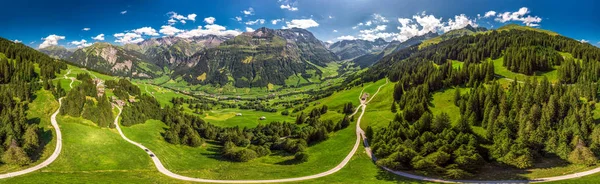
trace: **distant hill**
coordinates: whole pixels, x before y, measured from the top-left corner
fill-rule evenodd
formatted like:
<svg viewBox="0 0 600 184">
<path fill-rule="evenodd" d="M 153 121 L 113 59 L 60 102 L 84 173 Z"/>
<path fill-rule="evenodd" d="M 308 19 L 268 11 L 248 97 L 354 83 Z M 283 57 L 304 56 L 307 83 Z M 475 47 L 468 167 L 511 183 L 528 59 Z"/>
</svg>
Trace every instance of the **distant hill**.
<svg viewBox="0 0 600 184">
<path fill-rule="evenodd" d="M 69 57 L 73 52 L 66 49 L 65 47 L 53 45 L 55 46 L 52 46 L 46 47 L 38 50 L 41 52 L 47 54 L 47 55 L 57 59 L 65 59 Z"/>
<path fill-rule="evenodd" d="M 344 40 L 336 42 L 329 46 L 329 50 L 335 53 L 340 60 L 350 59 L 375 52 L 379 52 L 385 48 L 389 43 L 384 40 L 380 38 L 373 41 L 363 40 L 358 39 L 356 40 Z"/>
<path fill-rule="evenodd" d="M 352 60 L 356 64 L 362 68 L 368 67 L 375 63 L 382 58 L 390 54 L 413 45 L 422 43 L 424 41 L 438 36 L 438 33 L 431 32 L 424 35 L 418 36 L 413 37 L 403 42 L 397 41 L 393 41 L 388 44 L 384 49 L 378 52 L 365 54 Z"/>
<path fill-rule="evenodd" d="M 526 30 L 540 32 L 546 33 L 550 35 L 555 36 L 560 35 L 557 33 L 552 31 L 535 28 L 527 26 L 524 26 L 516 24 L 507 24 L 497 29 L 498 31 L 515 30 Z"/>
<path fill-rule="evenodd" d="M 439 43 L 439 42 L 467 35 L 477 34 L 476 33 L 488 31 L 486 28 L 482 27 L 478 27 L 476 28 L 470 25 L 467 25 L 466 27 L 459 29 L 449 31 L 443 34 L 431 39 L 424 41 L 420 46 L 420 48 L 422 48 L 430 45 Z"/>
</svg>

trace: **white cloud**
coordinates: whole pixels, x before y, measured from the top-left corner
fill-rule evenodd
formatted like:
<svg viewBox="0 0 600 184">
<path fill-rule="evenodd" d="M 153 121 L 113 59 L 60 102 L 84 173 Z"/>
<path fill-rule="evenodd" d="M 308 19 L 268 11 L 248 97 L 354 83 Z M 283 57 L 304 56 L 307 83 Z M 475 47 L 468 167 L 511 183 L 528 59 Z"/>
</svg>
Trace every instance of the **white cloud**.
<svg viewBox="0 0 600 184">
<path fill-rule="evenodd" d="M 386 23 L 390 22 L 389 21 L 387 18 L 382 16 L 382 15 L 376 13 L 371 15 L 372 18 L 363 23 L 363 22 L 358 23 L 356 26 L 352 27 L 352 29 L 356 29 L 362 26 L 366 26 L 368 27 L 374 25 L 380 25 Z"/>
<path fill-rule="evenodd" d="M 265 20 L 263 19 L 257 19 L 254 21 L 248 21 L 244 24 L 249 25 L 264 24 Z"/>
<path fill-rule="evenodd" d="M 330 15 L 328 17 L 329 19 L 333 19 L 334 17 Z"/>
<path fill-rule="evenodd" d="M 140 35 L 155 36 L 159 36 L 159 35 L 156 30 L 150 27 L 143 27 L 138 29 L 132 30 L 132 31 Z"/>
<path fill-rule="evenodd" d="M 438 29 L 442 27 L 443 25 L 441 22 L 442 19 L 441 18 L 437 19 L 435 16 L 431 15 L 426 15 L 422 14 L 420 15 L 414 15 L 413 18 L 422 28 L 419 32 L 419 35 L 423 35 L 428 33 L 431 32 L 436 32 L 437 30 Z"/>
<path fill-rule="evenodd" d="M 398 28 L 400 31 L 396 37 L 394 39 L 402 42 L 407 40 L 415 36 L 418 36 L 419 34 L 419 29 L 416 24 L 410 24 L 412 25 L 401 26 L 403 27 L 398 27 Z"/>
<path fill-rule="evenodd" d="M 589 43 L 589 40 L 581 39 L 580 42 L 583 43 Z"/>
<path fill-rule="evenodd" d="M 466 15 L 462 14 L 460 15 L 456 15 L 454 19 L 455 20 L 450 19 L 448 20 L 447 25 L 443 27 L 443 31 L 446 32 L 453 30 L 460 29 L 465 27 L 468 25 L 470 25 L 474 27 L 478 27 L 474 20 L 470 20 Z"/>
<path fill-rule="evenodd" d="M 294 7 L 289 4 L 285 4 L 287 5 L 281 5 L 280 8 L 282 9 L 286 9 L 290 11 L 296 11 L 299 9 L 296 7 Z"/>
<path fill-rule="evenodd" d="M 203 30 L 202 26 L 198 26 L 197 29 L 187 30 L 188 31 L 181 30 L 174 28 L 168 28 L 174 30 L 178 30 L 176 31 L 172 31 L 175 32 L 181 32 L 175 36 L 183 38 L 189 38 L 199 36 L 213 35 L 222 36 L 236 36 L 242 33 L 238 30 L 227 30 L 226 27 L 220 25 L 214 24 L 210 25 L 205 25 Z"/>
<path fill-rule="evenodd" d="M 195 14 L 188 14 L 187 19 L 190 20 L 195 21 L 195 18 L 198 16 Z"/>
<path fill-rule="evenodd" d="M 527 7 L 523 7 L 518 10 L 519 11 L 513 12 L 505 12 L 497 15 L 497 18 L 494 19 L 497 21 L 503 23 L 510 21 L 518 21 L 522 22 L 526 25 L 532 27 L 539 26 L 539 23 L 543 20 L 540 18 L 541 17 L 528 15 L 525 18 L 525 15 L 530 13 L 529 9 Z"/>
<path fill-rule="evenodd" d="M 126 14 L 127 12 L 127 10 L 123 11 L 121 11 L 120 14 Z"/>
<path fill-rule="evenodd" d="M 89 28 L 84 28 L 81 30 L 86 31 L 92 30 Z"/>
<path fill-rule="evenodd" d="M 418 36 L 424 35 L 431 32 L 447 32 L 452 30 L 464 28 L 468 25 L 472 25 L 472 26 L 477 28 L 476 19 L 469 19 L 466 15 L 462 14 L 454 16 L 454 19 L 450 18 L 447 22 L 443 22 L 441 18 L 437 18 L 433 15 L 428 15 L 424 12 L 413 16 L 412 19 L 404 18 L 399 18 L 398 22 L 402 25 L 396 28 L 401 32 L 397 33 L 391 33 L 395 40 L 401 41 L 405 41 L 413 37 Z M 374 31 L 373 35 L 382 37 L 387 35 L 382 32 L 378 35 Z"/>
<path fill-rule="evenodd" d="M 336 39 L 340 40 L 356 40 L 357 38 L 353 36 L 349 35 L 345 35 L 347 36 L 341 36 Z"/>
<path fill-rule="evenodd" d="M 178 21 L 182 23 L 182 24 L 186 24 L 187 22 L 185 21 L 190 20 L 195 22 L 197 15 L 193 13 L 191 14 L 186 15 L 188 16 L 181 15 L 175 12 L 172 11 L 167 13 L 169 16 L 168 24 L 171 25 L 175 24 Z"/>
<path fill-rule="evenodd" d="M 492 17 L 496 16 L 497 12 L 495 11 L 490 11 L 486 12 L 484 16 L 485 18 Z"/>
<path fill-rule="evenodd" d="M 22 43 L 22 41 L 20 40 L 16 39 L 12 42 L 17 43 Z"/>
<path fill-rule="evenodd" d="M 277 19 L 271 20 L 271 22 L 274 26 L 275 25 L 279 22 L 283 21 L 285 19 L 281 18 L 283 19 Z"/>
<path fill-rule="evenodd" d="M 236 15 L 235 20 L 239 22 L 242 21 L 242 17 L 238 16 L 237 17 Z"/>
<path fill-rule="evenodd" d="M 95 37 L 92 37 L 93 40 L 102 41 L 104 40 L 104 34 L 100 34 Z"/>
<path fill-rule="evenodd" d="M 76 48 L 81 48 L 90 46 L 91 45 L 93 44 L 91 43 L 86 43 L 88 42 L 84 39 L 80 40 L 82 41 L 73 41 L 69 43 L 78 47 Z"/>
<path fill-rule="evenodd" d="M 412 22 L 412 20 L 407 18 L 398 18 L 399 23 L 404 27 L 408 25 L 408 24 Z"/>
<path fill-rule="evenodd" d="M 334 30 L 331 32 L 337 33 L 338 31 L 339 30 Z"/>
<path fill-rule="evenodd" d="M 177 21 L 171 18 L 171 19 L 168 20 L 168 24 L 171 25 L 175 24 Z"/>
<path fill-rule="evenodd" d="M 64 40 L 65 38 L 65 36 L 61 36 L 53 34 L 48 36 L 45 38 L 43 38 L 41 39 L 45 41 L 41 44 L 40 44 L 38 48 L 44 48 L 55 45 L 58 45 L 58 41 L 60 40 Z"/>
<path fill-rule="evenodd" d="M 172 36 L 178 33 L 183 32 L 183 30 L 178 29 L 170 25 L 163 25 L 159 31 L 160 33 L 170 36 Z"/>
<path fill-rule="evenodd" d="M 242 13 L 246 16 L 254 15 L 254 9 L 251 7 L 250 6 L 247 10 L 243 10 Z"/>
<path fill-rule="evenodd" d="M 359 38 L 364 40 L 373 41 L 380 38 L 382 39 L 386 39 L 386 40 L 397 36 L 397 33 L 393 33 L 383 32 L 387 29 L 387 25 L 379 25 L 374 28 L 365 30 L 361 30 L 359 31 L 360 33 L 358 36 Z"/>
<path fill-rule="evenodd" d="M 217 20 L 213 17 L 206 17 L 208 18 L 204 18 L 204 22 L 208 24 L 215 24 L 213 23 Z"/>
<path fill-rule="evenodd" d="M 306 29 L 309 28 L 314 27 L 318 27 L 319 25 L 318 23 L 311 18 L 312 19 L 294 19 L 291 21 L 286 22 L 286 26 L 283 27 L 283 29 L 298 28 Z"/>
<path fill-rule="evenodd" d="M 255 30 L 253 28 L 247 27 L 246 28 L 246 32 L 254 32 Z"/>
<path fill-rule="evenodd" d="M 373 15 L 373 20 L 377 23 L 387 23 L 388 21 L 387 19 L 379 14 L 373 14 L 372 17 Z"/>
<path fill-rule="evenodd" d="M 116 38 L 115 42 L 120 43 L 126 44 L 133 43 L 138 43 L 144 41 L 144 40 L 140 34 L 130 32 L 128 33 L 117 33 L 113 35 Z"/>
</svg>

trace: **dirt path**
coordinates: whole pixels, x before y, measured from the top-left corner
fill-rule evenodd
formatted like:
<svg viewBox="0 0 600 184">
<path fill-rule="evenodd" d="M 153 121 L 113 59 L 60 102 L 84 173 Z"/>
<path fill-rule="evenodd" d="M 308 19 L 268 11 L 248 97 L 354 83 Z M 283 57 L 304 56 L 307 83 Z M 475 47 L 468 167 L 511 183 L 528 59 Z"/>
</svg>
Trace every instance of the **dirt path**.
<svg viewBox="0 0 600 184">
<path fill-rule="evenodd" d="M 74 82 L 76 79 L 73 77 L 68 77 L 67 74 L 68 76 L 71 72 L 71 69 L 68 70 L 68 71 L 64 76 L 65 79 L 70 79 L 71 81 L 71 83 L 69 85 L 71 89 L 74 87 L 72 86 Z"/>
</svg>

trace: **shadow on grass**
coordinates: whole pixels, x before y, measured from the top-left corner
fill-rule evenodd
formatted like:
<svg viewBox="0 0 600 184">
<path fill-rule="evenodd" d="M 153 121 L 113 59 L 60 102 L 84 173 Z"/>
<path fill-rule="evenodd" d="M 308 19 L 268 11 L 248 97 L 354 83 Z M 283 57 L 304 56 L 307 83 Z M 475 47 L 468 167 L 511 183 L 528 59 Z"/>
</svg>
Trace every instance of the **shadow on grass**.
<svg viewBox="0 0 600 184">
<path fill-rule="evenodd" d="M 43 130 L 39 133 L 40 138 L 39 136 L 40 143 L 38 147 L 30 156 L 30 158 L 34 161 L 35 161 L 39 160 L 44 152 L 44 150 L 48 144 L 52 141 L 53 137 L 53 135 L 52 130 L 45 130 L 41 129 Z"/>
<path fill-rule="evenodd" d="M 278 165 L 295 165 L 303 163 L 305 163 L 295 159 L 290 159 L 288 160 L 287 160 L 275 163 Z"/>
</svg>

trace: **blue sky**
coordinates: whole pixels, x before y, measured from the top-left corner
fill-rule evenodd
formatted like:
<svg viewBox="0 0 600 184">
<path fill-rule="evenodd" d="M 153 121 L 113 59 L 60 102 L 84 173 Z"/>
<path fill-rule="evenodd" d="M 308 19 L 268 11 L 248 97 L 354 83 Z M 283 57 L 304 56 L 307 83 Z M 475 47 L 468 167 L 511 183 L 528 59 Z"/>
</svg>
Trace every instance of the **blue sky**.
<svg viewBox="0 0 600 184">
<path fill-rule="evenodd" d="M 86 46 L 95 42 L 108 42 L 117 44 L 134 43 L 153 37 L 172 36 L 187 37 L 211 34 L 234 35 L 262 27 L 277 28 L 299 27 L 308 29 L 323 41 L 337 41 L 343 39 L 363 39 L 372 40 L 378 38 L 389 40 L 403 40 L 432 31 L 441 33 L 470 24 L 490 28 L 496 28 L 509 23 L 516 23 L 551 30 L 572 38 L 588 42 L 595 45 L 600 45 L 600 16 L 595 12 L 600 3 L 593 0 L 567 1 L 547 0 L 405 0 L 224 0 L 212 1 L 190 0 L 149 1 L 145 0 L 127 1 L 108 0 L 64 1 L 22 0 L 3 2 L 4 8 L 0 13 L 3 18 L 0 36 L 21 42 L 35 48 L 53 45 L 60 45 L 70 48 Z"/>
</svg>

